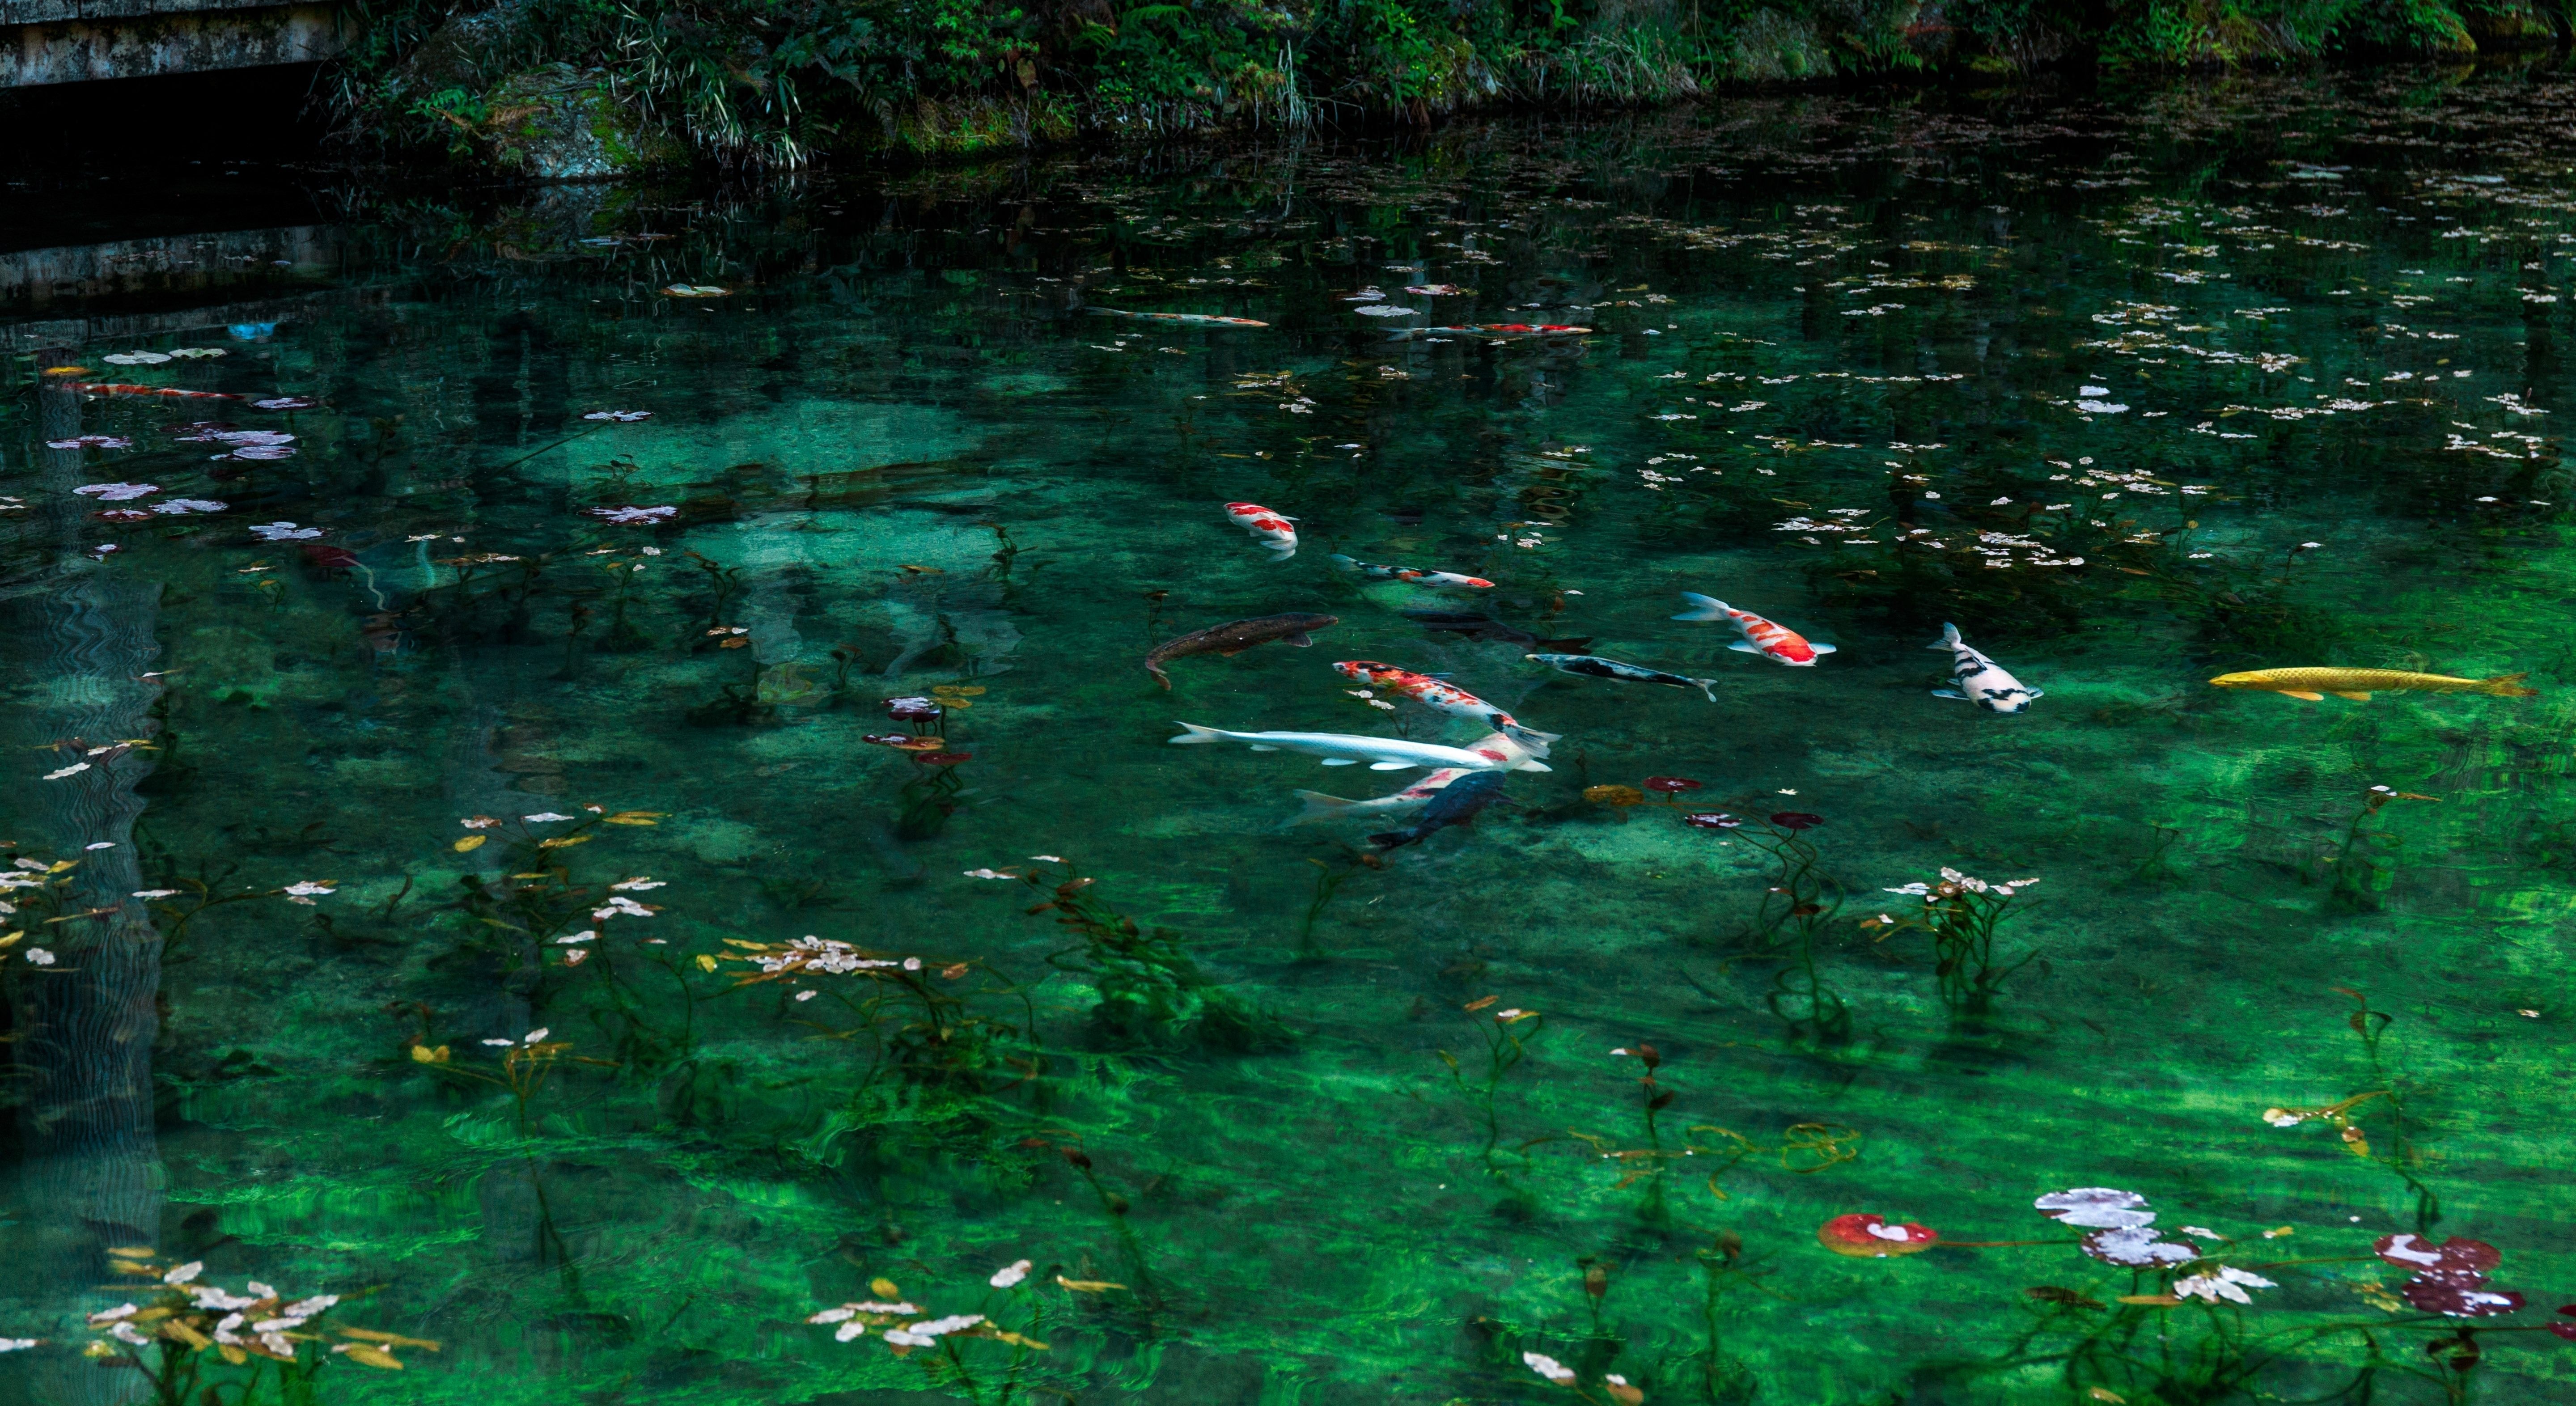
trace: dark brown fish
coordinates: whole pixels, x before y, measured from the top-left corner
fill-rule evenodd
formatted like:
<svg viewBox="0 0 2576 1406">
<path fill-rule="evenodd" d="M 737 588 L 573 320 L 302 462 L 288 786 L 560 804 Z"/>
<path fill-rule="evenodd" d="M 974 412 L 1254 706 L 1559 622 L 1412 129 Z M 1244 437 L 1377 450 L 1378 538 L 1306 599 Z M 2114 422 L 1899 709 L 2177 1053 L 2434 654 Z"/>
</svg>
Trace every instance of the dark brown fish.
<svg viewBox="0 0 2576 1406">
<path fill-rule="evenodd" d="M 1301 648 L 1314 643 L 1307 632 L 1338 624 L 1337 617 L 1316 614 L 1290 613 L 1227 622 L 1181 636 L 1156 646 L 1146 657 L 1145 666 L 1168 691 L 1172 685 L 1161 665 L 1170 659 L 1210 653 L 1228 657 L 1265 642 L 1280 641 Z"/>
</svg>

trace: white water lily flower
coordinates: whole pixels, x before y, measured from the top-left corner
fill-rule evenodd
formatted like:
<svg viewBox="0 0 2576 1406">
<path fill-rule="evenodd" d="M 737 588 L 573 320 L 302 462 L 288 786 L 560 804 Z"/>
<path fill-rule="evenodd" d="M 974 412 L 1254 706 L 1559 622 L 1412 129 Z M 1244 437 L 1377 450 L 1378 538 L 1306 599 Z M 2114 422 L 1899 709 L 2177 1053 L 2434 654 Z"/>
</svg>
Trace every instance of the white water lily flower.
<svg viewBox="0 0 2576 1406">
<path fill-rule="evenodd" d="M 853 1317 L 856 1311 L 854 1306 L 847 1304 L 819 1311 L 809 1316 L 805 1321 L 809 1324 L 817 1325 L 843 1322 Z"/>
<path fill-rule="evenodd" d="M 202 1262 L 190 1262 L 170 1269 L 163 1277 L 163 1283 L 171 1285 L 185 1285 L 197 1278 L 204 1268 Z"/>
<path fill-rule="evenodd" d="M 102 359 L 108 364 L 124 366 L 157 365 L 166 363 L 173 359 L 170 354 L 148 351 L 108 354 Z"/>
<path fill-rule="evenodd" d="M 110 1326 L 108 1330 L 110 1335 L 133 1346 L 147 1346 L 154 1340 L 129 1322 L 120 1321 Z"/>
<path fill-rule="evenodd" d="M 502 823 L 498 818 L 483 816 L 462 818 L 460 824 L 465 828 L 472 830 L 481 830 L 495 827 Z"/>
<path fill-rule="evenodd" d="M 195 1307 L 202 1309 L 234 1310 L 244 1308 L 257 1301 L 253 1298 L 233 1295 L 218 1286 L 206 1285 L 189 1285 L 188 1292 L 192 1295 Z"/>
<path fill-rule="evenodd" d="M 524 1035 L 521 1043 L 527 1045 L 533 1045 L 545 1039 L 549 1032 L 549 1027 L 539 1027 Z"/>
<path fill-rule="evenodd" d="M 160 485 L 118 482 L 112 483 L 81 485 L 71 490 L 76 494 L 94 497 L 104 502 L 117 502 L 128 501 L 161 491 Z"/>
<path fill-rule="evenodd" d="M 305 897 L 317 895 L 329 895 L 336 891 L 332 885 L 337 881 L 300 881 L 285 887 L 284 892 L 290 895 Z"/>
<path fill-rule="evenodd" d="M 45 948 L 29 948 L 24 955 L 24 960 L 33 966 L 48 967 L 56 963 L 56 956 Z"/>
<path fill-rule="evenodd" d="M 282 520 L 274 523 L 254 525 L 248 530 L 262 541 L 279 541 L 317 538 L 324 534 L 320 528 L 300 528 L 295 522 Z"/>
<path fill-rule="evenodd" d="M 27 1350 L 39 1345 L 42 1340 L 34 1338 L 0 1338 L 0 1353 Z"/>
<path fill-rule="evenodd" d="M 216 513 L 228 510 L 229 504 L 216 500 L 194 499 L 171 499 L 154 503 L 151 507 L 153 513 L 167 515 L 182 515 L 202 513 Z"/>
<path fill-rule="evenodd" d="M 993 1274 L 988 1281 L 994 1288 L 1009 1288 L 1021 1283 L 1033 1266 L 1029 1259 L 1021 1259 Z"/>
<path fill-rule="evenodd" d="M 592 915 L 596 920 L 605 921 L 619 915 L 649 918 L 654 916 L 654 909 L 621 895 L 613 895 L 605 906 L 592 910 Z"/>
<path fill-rule="evenodd" d="M 609 885 L 613 891 L 642 891 L 667 886 L 666 881 L 658 881 L 645 876 L 638 876 Z"/>
<path fill-rule="evenodd" d="M 62 779 L 90 769 L 92 764 L 85 762 L 79 762 L 46 774 L 43 779 L 52 780 Z"/>
<path fill-rule="evenodd" d="M 597 930 L 585 930 L 576 933 L 560 936 L 556 940 L 556 945 L 572 945 L 594 941 L 598 936 Z"/>
<path fill-rule="evenodd" d="M 836 1341 L 845 1342 L 851 1341 L 865 1334 L 867 1325 L 860 1321 L 853 1319 L 841 1324 L 834 1334 Z"/>
<path fill-rule="evenodd" d="M 2079 394 L 2088 397 L 2096 397 L 2110 394 L 2109 387 L 2086 385 L 2079 388 Z"/>
<path fill-rule="evenodd" d="M 1065 862 L 1061 856 L 1040 854 L 1029 856 L 1034 860 L 1051 863 L 1060 863 Z"/>
<path fill-rule="evenodd" d="M 113 1308 L 93 1313 L 88 1316 L 88 1322 L 93 1326 L 101 1326 L 130 1316 L 139 1311 L 137 1305 L 129 1302 Z"/>
<path fill-rule="evenodd" d="M 1522 1357 L 1524 1364 L 1537 1374 L 1559 1386 L 1571 1386 L 1577 1381 L 1577 1374 L 1551 1357 L 1534 1352 L 1523 1352 Z"/>
<path fill-rule="evenodd" d="M 904 1328 L 888 1327 L 883 1336 L 889 1344 L 908 1347 L 930 1346 L 936 1343 L 936 1338 L 913 1333 Z"/>
<path fill-rule="evenodd" d="M 2034 1208 L 2064 1224 L 2101 1229 L 2131 1229 L 2151 1225 L 2156 1217 L 2154 1212 L 2144 1209 L 2147 1199 L 2137 1193 L 2112 1188 L 2088 1187 L 2047 1194 L 2034 1200 Z"/>
<path fill-rule="evenodd" d="M 539 823 L 558 822 L 572 820 L 574 816 L 548 811 L 523 816 L 523 820 L 533 823 Z"/>
<path fill-rule="evenodd" d="M 909 1331 L 927 1337 L 935 1337 L 972 1327 L 985 1321 L 984 1316 L 975 1314 L 949 1316 L 905 1325 Z"/>
<path fill-rule="evenodd" d="M 986 867 L 971 870 L 963 871 L 964 876 L 982 879 L 1010 879 L 1017 876 Z"/>
<path fill-rule="evenodd" d="M 2198 1297 L 2213 1303 L 2224 1299 L 2240 1304 L 2250 1304 L 2251 1300 L 2245 1289 L 2278 1287 L 2273 1281 L 2231 1266 L 2222 1266 L 2211 1274 L 2189 1276 L 2175 1280 L 2171 1290 L 2176 1296 L 2186 1298 Z"/>
<path fill-rule="evenodd" d="M 1354 309 L 1360 315 L 1379 317 L 1394 317 L 1415 315 L 1416 309 L 1380 304 Z"/>
</svg>

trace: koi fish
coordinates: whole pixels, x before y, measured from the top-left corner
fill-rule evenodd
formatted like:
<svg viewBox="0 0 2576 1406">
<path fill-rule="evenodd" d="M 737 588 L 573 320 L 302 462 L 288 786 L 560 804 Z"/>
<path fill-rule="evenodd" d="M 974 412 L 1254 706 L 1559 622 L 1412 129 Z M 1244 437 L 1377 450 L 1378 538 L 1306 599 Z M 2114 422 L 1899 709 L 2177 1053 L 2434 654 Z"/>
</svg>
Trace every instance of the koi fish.
<svg viewBox="0 0 2576 1406">
<path fill-rule="evenodd" d="M 1526 744 L 1536 743 L 1543 752 L 1544 744 L 1559 740 L 1560 735 L 1536 731 L 1520 724 L 1504 710 L 1436 677 L 1412 672 L 1374 661 L 1356 660 L 1336 662 L 1332 668 L 1356 682 L 1366 683 L 1412 699 L 1437 711 L 1482 722 L 1489 727 Z"/>
<path fill-rule="evenodd" d="M 1684 591 L 1683 597 L 1693 608 L 1670 618 L 1682 621 L 1729 620 L 1744 637 L 1728 647 L 1733 650 L 1762 655 L 1788 666 L 1812 667 L 1821 655 L 1836 652 L 1836 646 L 1811 642 L 1791 630 L 1750 612 L 1742 611 L 1707 596 Z"/>
<path fill-rule="evenodd" d="M 1464 768 L 1444 768 L 1434 771 L 1396 793 L 1374 799 L 1354 801 L 1304 789 L 1291 792 L 1304 804 L 1299 814 L 1284 823 L 1281 829 L 1322 821 L 1369 818 L 1410 813 L 1427 805 L 1434 795 L 1462 777 L 1477 774 Z M 1467 745 L 1468 750 L 1526 757 L 1526 748 L 1498 731 Z"/>
<path fill-rule="evenodd" d="M 1294 555 L 1298 546 L 1298 536 L 1292 520 L 1258 504 L 1246 502 L 1230 502 L 1225 505 L 1226 514 L 1235 523 L 1263 541 L 1264 545 L 1284 559 Z"/>
<path fill-rule="evenodd" d="M 1718 702 L 1711 686 L 1716 680 L 1689 677 L 1592 655 L 1535 653 L 1523 657 L 1561 671 L 1591 677 L 1648 683 L 1676 687 L 1699 687 L 1712 703 Z"/>
<path fill-rule="evenodd" d="M 1091 307 L 1086 310 L 1093 315 L 1123 318 L 1186 326 L 1265 328 L 1271 324 L 1257 320 L 1209 314 L 1133 311 L 1100 307 Z"/>
<path fill-rule="evenodd" d="M 60 384 L 63 388 L 86 394 L 109 396 L 146 396 L 183 399 L 214 400 L 241 400 L 241 395 L 124 383 L 65 382 Z"/>
<path fill-rule="evenodd" d="M 1521 748 L 1475 750 L 1397 739 L 1355 735 L 1283 731 L 1234 732 L 1180 722 L 1184 734 L 1167 740 L 1172 745 L 1210 744 L 1227 741 L 1242 742 L 1257 751 L 1291 751 L 1320 756 L 1327 767 L 1367 763 L 1372 770 L 1398 770 L 1416 767 L 1451 768 L 1473 771 L 1504 769 L 1550 771 Z"/>
<path fill-rule="evenodd" d="M 1510 804 L 1503 792 L 1505 777 L 1500 771 L 1487 771 L 1469 775 L 1437 793 L 1426 805 L 1419 819 L 1406 829 L 1370 835 L 1370 841 L 1384 850 L 1420 842 L 1444 827 L 1472 824 L 1476 815 L 1493 804 Z"/>
<path fill-rule="evenodd" d="M 1503 323 L 1397 329 L 1390 334 L 1391 339 L 1408 339 L 1439 335 L 1462 337 L 1512 338 L 1543 338 L 1584 335 L 1594 331 L 1589 327 L 1567 325 Z"/>
<path fill-rule="evenodd" d="M 1965 644 L 1955 625 L 1945 623 L 1943 637 L 1926 648 L 1952 651 L 1954 688 L 1933 690 L 1933 696 L 1972 702 L 1990 711 L 2008 714 L 2025 713 L 2032 701 L 2044 696 L 2044 692 L 2024 687 L 2002 667 L 1976 649 Z"/>
<path fill-rule="evenodd" d="M 1295 647 L 1308 647 L 1314 643 L 1308 632 L 1337 624 L 1337 616 L 1291 613 L 1228 622 L 1186 634 L 1153 647 L 1145 659 L 1145 668 L 1169 691 L 1172 682 L 1161 666 L 1168 660 L 1211 652 L 1226 658 L 1265 642 L 1279 641 Z"/>
<path fill-rule="evenodd" d="M 1343 568 L 1370 579 L 1392 579 L 1427 585 L 1482 589 L 1495 586 L 1490 580 L 1450 572 L 1364 563 L 1343 554 L 1334 554 L 1330 559 Z"/>
<path fill-rule="evenodd" d="M 2519 673 L 2476 679 L 2397 670 L 2329 667 L 2296 667 L 2232 673 L 2209 680 L 2212 685 L 2223 688 L 2274 692 L 2310 701 L 2320 701 L 2325 692 L 2356 701 L 2368 701 L 2373 691 L 2474 692 L 2507 697 L 2535 696 L 2539 691 L 2519 684 L 2528 674 Z"/>
</svg>

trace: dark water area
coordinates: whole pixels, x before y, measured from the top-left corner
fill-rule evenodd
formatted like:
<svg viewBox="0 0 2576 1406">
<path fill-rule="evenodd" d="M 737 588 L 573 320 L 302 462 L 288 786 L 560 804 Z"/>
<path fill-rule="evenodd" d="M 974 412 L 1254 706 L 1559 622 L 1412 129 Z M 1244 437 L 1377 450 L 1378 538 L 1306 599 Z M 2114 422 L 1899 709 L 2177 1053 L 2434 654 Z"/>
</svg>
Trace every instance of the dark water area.
<svg viewBox="0 0 2576 1406">
<path fill-rule="evenodd" d="M 63 168 L 64 221 L 13 202 L 0 254 L 0 678 L 6 678 L 0 913 L 0 1402 L 2112 1402 L 2560 1402 L 2576 1381 L 2568 1068 L 2576 889 L 2569 346 L 2576 333 L 2576 80 L 2535 69 L 2208 80 L 2112 93 L 1762 96 L 1645 114 L 1507 118 L 1379 139 L 1097 151 L 784 185 L 393 189 L 290 155 L 117 219 L 117 171 Z M 1205 626 L 1296 613 L 1235 652 L 1146 653 Z"/>
</svg>

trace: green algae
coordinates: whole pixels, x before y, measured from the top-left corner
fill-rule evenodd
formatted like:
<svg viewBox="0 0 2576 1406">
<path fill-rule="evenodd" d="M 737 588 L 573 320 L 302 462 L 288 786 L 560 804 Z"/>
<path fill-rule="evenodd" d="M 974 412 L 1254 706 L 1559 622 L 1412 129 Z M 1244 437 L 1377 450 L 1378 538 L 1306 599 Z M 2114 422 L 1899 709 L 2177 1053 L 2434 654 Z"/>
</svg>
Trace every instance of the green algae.
<svg viewBox="0 0 2576 1406">
<path fill-rule="evenodd" d="M 329 1363 L 321 1399 L 1507 1401 L 1556 1397 L 1524 1352 L 1659 1401 L 2209 1401 L 2239 1394 L 2552 1401 L 2572 1368 L 2538 1322 L 2576 1293 L 2556 1110 L 2570 907 L 2564 350 L 2576 297 L 2563 81 L 2506 74 L 2429 92 L 2403 74 L 2339 89 L 2246 82 L 2086 104 L 1912 108 L 1805 99 L 1599 124 L 1497 123 L 1417 146 L 1166 153 L 622 206 L 608 226 L 387 208 L 324 296 L 268 334 L 169 333 L 229 356 L 117 370 L 116 379 L 325 402 L 293 413 L 79 398 L 37 372 L 141 345 L 51 342 L 25 367 L 0 456 L 14 856 L 78 864 L 19 885 L 6 981 L 13 1188 L 0 1207 L 0 1324 L 0 1397 L 57 1402 L 93 1388 L 82 1316 L 119 1303 L 109 1246 L 352 1299 L 350 1321 L 441 1343 L 395 1376 Z M 1373 708 L 1325 666 L 1351 657 L 1439 673 L 1564 738 L 1500 809 L 1358 875 L 1311 862 L 1364 827 L 1285 830 L 1301 786 L 1383 795 L 1299 756 L 1166 747 L 1171 721 L 1467 740 L 1431 713 Z M 2276 1282 L 2249 1306 L 2122 1304 L 2160 1283 L 2086 1258 L 2031 1200 L 2078 1186 L 2126 1187 Z M 2451 1323 L 2378 1306 L 2404 1279 L 2369 1246 L 2399 1231 L 2480 1238 L 2529 1302 L 2466 1368 Z M 2215 673 L 2301 663 L 2529 673 L 2537 699 L 2395 693 L 2315 704 L 2207 689 Z M 1137 662 L 1177 627 L 1297 608 L 1341 615 L 1311 649 L 1195 661 L 1166 695 Z M 805 1322 L 887 1280 L 927 1314 L 977 1314 L 1048 1347 L 966 1337 L 906 1355 Z M 1687 588 L 1842 647 L 1810 670 L 1725 651 L 1726 627 L 1670 620 Z M 1945 619 L 2046 697 L 2017 717 L 1939 699 Z M 1717 680 L 1718 700 L 1530 666 L 1524 636 Z M 1816 1228 L 1853 1212 L 1997 1245 L 1841 1259 Z M 128 480 L 235 505 L 228 514 L 120 525 L 72 487 Z M 163 427 L 207 415 L 298 434 L 293 458 L 216 462 Z M 1952 872 L 2040 881 L 2000 924 L 1898 891 Z M 1473 595 L 1351 579 L 1331 551 L 1495 579 Z M 1223 519 L 1236 499 L 1298 515 L 1304 547 L 1279 561 Z M 1088 317 L 1083 305 L 1253 316 L 1269 328 L 1207 331 Z M 1507 320 L 1590 325 L 1580 341 L 1388 332 Z M 1651 777 L 1698 781 L 1668 808 L 1583 800 Z M 130 435 L 132 451 L 44 447 L 78 432 Z M 246 525 L 289 519 L 325 536 L 255 542 Z M 1483 613 L 1491 627 L 1431 629 L 1403 612 Z M 1422 316 L 1359 317 L 1362 286 Z"/>
</svg>

